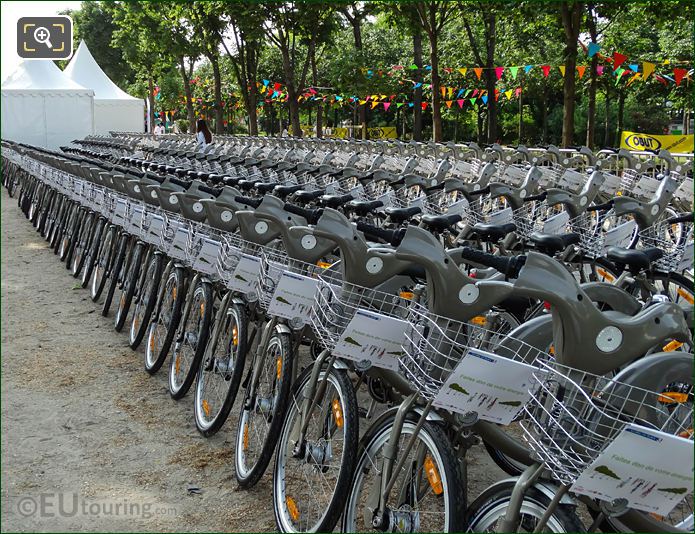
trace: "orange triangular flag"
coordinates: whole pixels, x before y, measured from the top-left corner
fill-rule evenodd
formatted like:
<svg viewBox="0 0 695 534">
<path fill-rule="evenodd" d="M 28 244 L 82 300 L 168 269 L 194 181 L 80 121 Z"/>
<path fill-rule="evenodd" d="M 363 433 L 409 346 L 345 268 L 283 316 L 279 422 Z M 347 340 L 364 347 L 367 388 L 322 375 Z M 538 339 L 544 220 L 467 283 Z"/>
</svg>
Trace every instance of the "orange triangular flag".
<svg viewBox="0 0 695 534">
<path fill-rule="evenodd" d="M 650 62 L 643 62 L 643 79 L 645 80 L 654 72 L 655 68 L 655 64 Z"/>
<path fill-rule="evenodd" d="M 483 69 L 478 67 L 479 68 L 474 68 L 474 71 L 480 81 Z"/>
<path fill-rule="evenodd" d="M 585 72 L 586 68 L 586 66 L 577 66 L 577 71 L 580 79 L 582 78 Z"/>
<path fill-rule="evenodd" d="M 445 105 L 446 103 L 447 108 L 451 108 L 451 106 L 453 102 L 454 101 L 445 101 Z"/>
<path fill-rule="evenodd" d="M 442 87 L 440 88 L 442 96 L 444 99 L 446 92 L 446 88 L 444 87 Z"/>
</svg>

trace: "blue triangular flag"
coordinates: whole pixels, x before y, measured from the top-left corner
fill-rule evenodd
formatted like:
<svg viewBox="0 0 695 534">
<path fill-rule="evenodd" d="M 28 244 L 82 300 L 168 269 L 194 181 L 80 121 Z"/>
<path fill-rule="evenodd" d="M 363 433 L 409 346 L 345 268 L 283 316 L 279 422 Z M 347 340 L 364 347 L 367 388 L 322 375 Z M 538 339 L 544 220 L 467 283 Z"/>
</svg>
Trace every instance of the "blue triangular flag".
<svg viewBox="0 0 695 534">
<path fill-rule="evenodd" d="M 482 98 L 483 103 L 486 104 L 487 104 L 488 100 L 488 95 L 483 95 Z"/>
<path fill-rule="evenodd" d="M 412 103 L 408 103 L 409 108 L 410 107 L 412 107 L 415 105 Z"/>
<path fill-rule="evenodd" d="M 531 70 L 533 66 L 531 65 L 526 65 L 524 68 L 524 73 L 526 74 Z"/>
<path fill-rule="evenodd" d="M 638 65 L 636 64 L 630 64 L 629 67 L 633 72 L 637 72 L 638 70 Z"/>
<path fill-rule="evenodd" d="M 598 53 L 601 47 L 597 44 L 592 42 L 593 43 L 589 43 L 588 48 L 588 57 L 592 57 L 597 53 Z"/>
<path fill-rule="evenodd" d="M 457 98 L 459 98 L 464 94 L 465 90 L 466 89 L 460 89 L 457 94 Z"/>
<path fill-rule="evenodd" d="M 425 68 L 425 70 L 432 70 L 432 66 L 431 65 L 427 65 L 423 68 Z"/>
<path fill-rule="evenodd" d="M 266 86 L 268 86 L 270 82 L 269 80 L 264 79 L 263 81 L 263 85 Z"/>
</svg>

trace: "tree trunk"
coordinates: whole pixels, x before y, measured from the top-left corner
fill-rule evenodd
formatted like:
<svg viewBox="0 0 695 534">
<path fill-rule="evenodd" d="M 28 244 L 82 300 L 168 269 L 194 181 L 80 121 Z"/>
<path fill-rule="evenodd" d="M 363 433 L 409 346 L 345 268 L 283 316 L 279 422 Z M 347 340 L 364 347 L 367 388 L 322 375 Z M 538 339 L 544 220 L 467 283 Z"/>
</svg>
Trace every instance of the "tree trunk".
<svg viewBox="0 0 695 534">
<path fill-rule="evenodd" d="M 184 56 L 179 58 L 180 73 L 182 77 L 186 102 L 187 119 L 189 124 L 189 133 L 194 133 L 195 123 L 195 117 L 192 100 L 192 94 L 189 77 L 186 70 Z"/>
<path fill-rule="evenodd" d="M 486 68 L 486 86 L 488 99 L 487 106 L 487 135 L 488 143 L 495 143 L 498 139 L 498 129 L 497 104 L 495 91 L 496 85 L 496 74 L 494 70 L 495 66 L 494 62 L 496 43 L 496 13 L 490 12 L 487 17 Z"/>
<path fill-rule="evenodd" d="M 623 129 L 624 119 L 624 107 L 626 96 L 626 91 L 620 89 L 618 99 L 618 108 L 617 127 L 617 131 L 616 140 L 621 138 L 622 133 Z"/>
<path fill-rule="evenodd" d="M 482 112 L 482 107 L 478 104 L 477 111 L 477 141 L 479 144 L 483 144 L 486 136 L 485 135 L 483 125 L 484 127 L 484 115 Z"/>
<path fill-rule="evenodd" d="M 290 60 L 289 51 L 285 47 L 281 51 L 284 76 L 288 99 L 288 103 L 289 121 L 293 136 L 302 137 L 302 133 L 300 125 L 299 107 L 297 99 L 294 74 Z"/>
<path fill-rule="evenodd" d="M 149 123 L 150 131 L 147 132 L 150 134 L 153 132 L 155 123 L 154 114 L 155 110 L 154 89 L 154 83 L 152 78 L 148 78 L 148 89 L 149 111 Z"/>
<path fill-rule="evenodd" d="M 440 80 L 438 70 L 438 46 L 436 33 L 430 34 L 430 47 L 431 53 L 430 60 L 432 68 L 431 78 L 432 82 L 432 140 L 435 142 L 441 142 L 442 138 L 441 98 L 440 89 Z"/>
<path fill-rule="evenodd" d="M 605 127 L 604 136 L 604 141 L 603 143 L 605 149 L 611 147 L 611 140 L 610 117 L 610 90 L 609 86 L 606 87 L 605 102 L 605 110 L 604 129 Z"/>
<path fill-rule="evenodd" d="M 312 73 L 312 83 L 315 87 L 318 83 L 318 76 L 316 64 L 316 54 L 315 45 L 312 39 L 309 49 Z M 317 108 L 316 117 L 316 138 L 323 138 L 323 102 L 320 102 Z M 309 122 L 311 125 L 311 120 Z"/>
<path fill-rule="evenodd" d="M 214 88 L 214 104 L 215 130 L 215 134 L 222 134 L 224 130 L 223 127 L 223 112 L 222 107 L 221 84 L 221 77 L 218 59 L 213 55 L 209 55 L 208 58 L 211 64 L 213 70 Z"/>
<path fill-rule="evenodd" d="M 518 144 L 521 145 L 522 143 L 523 115 L 523 106 L 522 102 L 523 90 L 519 93 L 518 110 Z M 519 86 L 522 87 L 522 84 Z"/>
<path fill-rule="evenodd" d="M 247 65 L 246 69 L 247 77 L 245 81 L 247 84 L 247 104 L 246 109 L 248 116 L 248 125 L 249 135 L 254 136 L 258 136 L 257 89 L 256 85 L 257 77 L 257 70 L 258 62 L 256 50 L 251 45 L 247 45 L 246 53 Z"/>
<path fill-rule="evenodd" d="M 414 90 L 413 99 L 413 140 L 418 141 L 422 141 L 422 85 Z M 422 83 L 422 35 L 417 29 L 413 36 L 413 50 L 414 64 L 418 67 L 415 71 L 414 77 L 416 82 Z"/>
<path fill-rule="evenodd" d="M 548 144 L 548 98 L 549 90 L 546 79 L 543 89 L 542 112 L 542 140 L 543 144 Z"/>
<path fill-rule="evenodd" d="M 589 148 L 593 149 L 595 142 L 596 112 L 596 100 L 597 78 L 597 69 L 598 59 L 595 54 L 591 61 L 590 70 L 591 68 L 590 75 L 591 76 L 588 94 L 587 127 L 586 144 Z"/>
<path fill-rule="evenodd" d="M 583 5 L 579 2 L 574 2 L 570 5 L 567 1 L 563 1 L 561 5 L 561 17 L 565 32 L 565 74 L 563 84 L 563 119 L 562 144 L 565 148 L 573 145 L 574 125 L 576 61 L 577 57 L 577 43 L 580 27 L 581 13 L 583 9 Z"/>
</svg>

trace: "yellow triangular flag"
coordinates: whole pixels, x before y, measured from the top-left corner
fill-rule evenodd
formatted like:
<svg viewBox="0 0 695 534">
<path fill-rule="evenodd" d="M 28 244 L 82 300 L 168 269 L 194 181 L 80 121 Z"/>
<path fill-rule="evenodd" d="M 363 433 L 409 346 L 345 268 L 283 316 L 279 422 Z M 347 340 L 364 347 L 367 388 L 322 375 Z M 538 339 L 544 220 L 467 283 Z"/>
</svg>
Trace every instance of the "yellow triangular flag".
<svg viewBox="0 0 695 534">
<path fill-rule="evenodd" d="M 373 109 L 377 106 L 379 102 L 375 101 L 374 100 L 371 104 L 371 108 Z"/>
<path fill-rule="evenodd" d="M 453 92 L 454 88 L 450 87 L 449 87 L 447 92 L 448 98 L 452 98 L 453 94 Z"/>
<path fill-rule="evenodd" d="M 513 92 L 513 90 L 508 90 L 504 93 L 508 99 L 509 100 L 511 99 Z"/>
<path fill-rule="evenodd" d="M 655 64 L 653 63 L 647 62 L 643 62 L 643 80 L 645 80 L 654 72 L 655 68 Z"/>
<path fill-rule="evenodd" d="M 565 75 L 565 67 L 566 66 L 562 65 L 558 67 L 560 71 L 562 76 L 564 77 Z"/>
<path fill-rule="evenodd" d="M 366 102 L 366 100 L 359 100 L 359 104 L 362 105 L 364 105 Z"/>
<path fill-rule="evenodd" d="M 461 75 L 464 76 L 466 75 L 468 68 L 460 68 L 458 69 Z"/>
<path fill-rule="evenodd" d="M 631 78 L 626 85 L 627 86 L 631 85 L 633 82 L 641 77 L 641 74 L 639 73 L 635 73 Z"/>
</svg>

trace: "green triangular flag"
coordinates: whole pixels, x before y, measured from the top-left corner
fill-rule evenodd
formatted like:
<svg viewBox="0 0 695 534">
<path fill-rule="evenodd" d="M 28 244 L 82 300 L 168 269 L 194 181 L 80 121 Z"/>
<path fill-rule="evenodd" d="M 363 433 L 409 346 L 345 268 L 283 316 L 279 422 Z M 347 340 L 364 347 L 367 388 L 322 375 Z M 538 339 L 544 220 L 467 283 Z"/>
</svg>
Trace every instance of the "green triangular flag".
<svg viewBox="0 0 695 534">
<path fill-rule="evenodd" d="M 408 68 L 412 70 L 416 70 L 418 68 L 417 65 L 413 64 L 409 67 Z"/>
<path fill-rule="evenodd" d="M 475 104 L 475 103 L 477 99 L 477 97 L 475 98 L 471 98 L 470 100 L 471 104 Z"/>
<path fill-rule="evenodd" d="M 514 67 L 509 67 L 509 71 L 511 72 L 513 79 L 516 79 L 518 74 L 519 67 L 517 66 L 512 66 Z"/>
<path fill-rule="evenodd" d="M 397 108 L 399 108 L 405 104 L 403 103 L 398 103 L 396 104 Z"/>
</svg>

